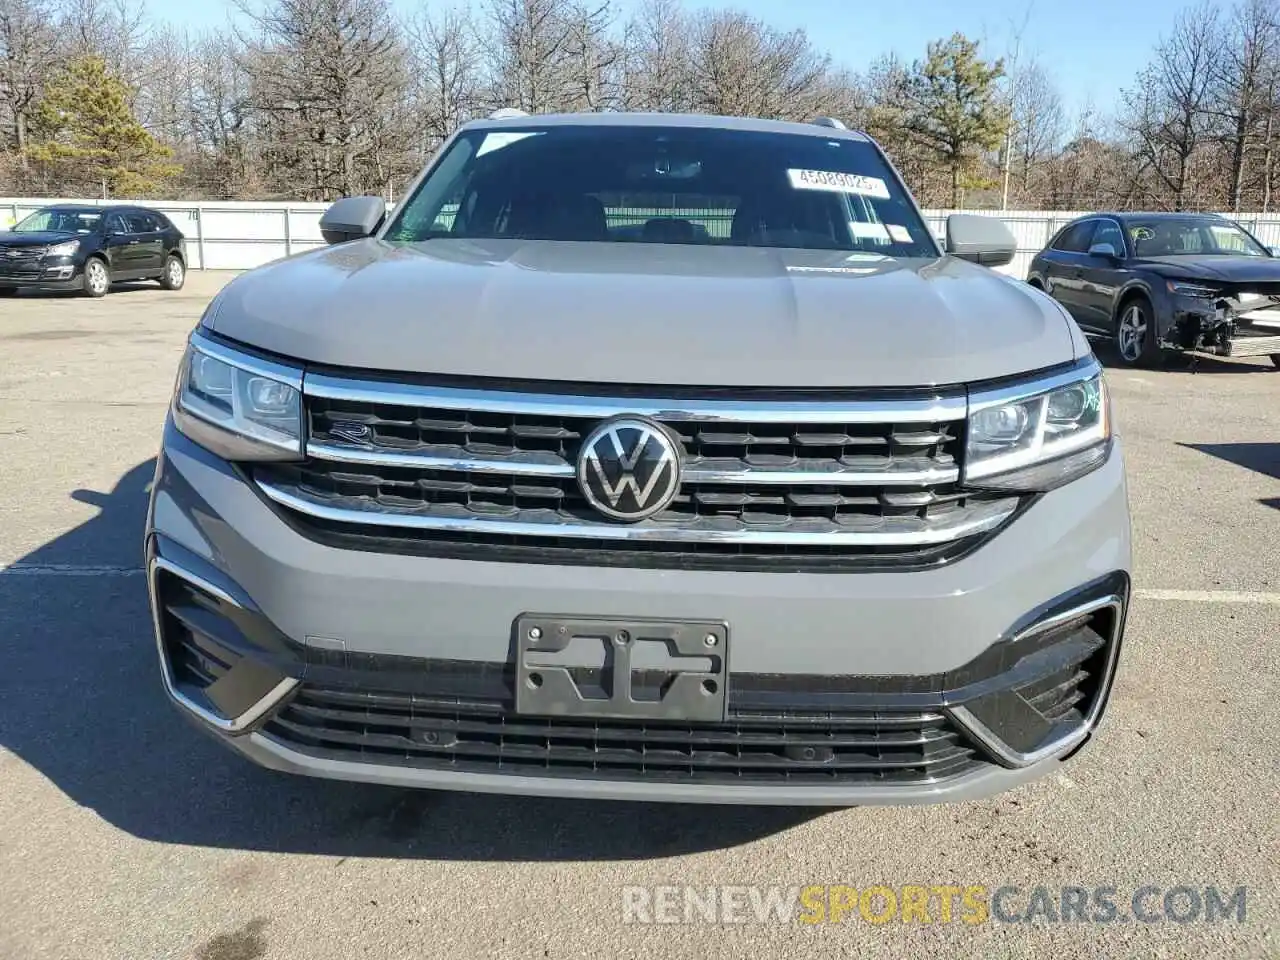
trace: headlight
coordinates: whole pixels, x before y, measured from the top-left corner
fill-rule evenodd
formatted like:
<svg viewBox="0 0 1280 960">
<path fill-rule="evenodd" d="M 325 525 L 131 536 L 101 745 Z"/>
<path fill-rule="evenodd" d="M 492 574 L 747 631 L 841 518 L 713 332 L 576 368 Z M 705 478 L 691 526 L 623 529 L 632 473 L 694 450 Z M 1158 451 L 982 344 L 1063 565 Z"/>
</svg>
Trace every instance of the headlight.
<svg viewBox="0 0 1280 960">
<path fill-rule="evenodd" d="M 1111 438 L 1109 402 L 1100 368 L 1094 362 L 1088 368 L 1012 389 L 1005 388 L 971 396 L 963 480 L 970 486 L 1006 490 L 1041 491 L 1060 486 L 1097 468 L 1106 460 Z"/>
<path fill-rule="evenodd" d="M 1192 283 L 1169 280 L 1166 287 L 1172 294 L 1196 298 L 1213 298 L 1218 296 L 1218 291 L 1214 288 Z"/>
<path fill-rule="evenodd" d="M 49 246 L 45 255 L 52 256 L 69 256 L 74 254 L 78 249 L 80 245 L 80 240 L 71 240 Z"/>
<path fill-rule="evenodd" d="M 192 335 L 177 379 L 173 416 L 176 427 L 189 438 L 229 460 L 272 460 L 300 458 L 302 450 L 301 372 L 230 349 L 197 333 Z"/>
</svg>

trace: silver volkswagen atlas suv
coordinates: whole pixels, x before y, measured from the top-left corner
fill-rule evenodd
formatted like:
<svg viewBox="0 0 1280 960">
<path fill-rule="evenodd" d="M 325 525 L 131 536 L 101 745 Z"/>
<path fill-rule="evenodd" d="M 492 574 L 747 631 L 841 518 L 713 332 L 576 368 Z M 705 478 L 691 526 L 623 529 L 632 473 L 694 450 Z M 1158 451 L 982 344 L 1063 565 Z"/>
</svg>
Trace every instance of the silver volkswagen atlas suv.
<svg viewBox="0 0 1280 960">
<path fill-rule="evenodd" d="M 990 270 L 1014 257 L 1011 233 L 995 218 L 952 215 L 940 242 L 877 143 L 829 118 L 806 124 L 682 115 L 509 115 L 461 127 L 392 210 L 379 198 L 343 198 L 321 220 L 326 246 L 255 268 L 224 286 L 190 335 L 163 436 L 144 539 L 162 685 L 181 711 L 252 761 L 281 771 L 384 784 L 565 797 L 835 806 L 960 800 L 993 793 L 1053 771 L 1094 733 L 1112 688 L 1130 589 L 1130 527 L 1120 443 L 1113 434 L 1103 373 L 1076 325 L 1050 297 Z"/>
</svg>

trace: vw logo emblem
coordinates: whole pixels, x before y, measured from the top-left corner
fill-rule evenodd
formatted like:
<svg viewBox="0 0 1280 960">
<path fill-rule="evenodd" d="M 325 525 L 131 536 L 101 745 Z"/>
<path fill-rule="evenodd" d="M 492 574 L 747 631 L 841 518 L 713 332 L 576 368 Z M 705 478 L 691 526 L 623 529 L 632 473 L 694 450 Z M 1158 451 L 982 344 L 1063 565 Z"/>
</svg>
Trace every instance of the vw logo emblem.
<svg viewBox="0 0 1280 960">
<path fill-rule="evenodd" d="M 675 440 L 657 423 L 638 417 L 625 416 L 603 422 L 586 436 L 577 465 L 577 477 L 584 496 L 599 511 L 612 519 L 634 522 L 648 518 L 665 509 L 680 490 L 680 449 Z"/>
</svg>

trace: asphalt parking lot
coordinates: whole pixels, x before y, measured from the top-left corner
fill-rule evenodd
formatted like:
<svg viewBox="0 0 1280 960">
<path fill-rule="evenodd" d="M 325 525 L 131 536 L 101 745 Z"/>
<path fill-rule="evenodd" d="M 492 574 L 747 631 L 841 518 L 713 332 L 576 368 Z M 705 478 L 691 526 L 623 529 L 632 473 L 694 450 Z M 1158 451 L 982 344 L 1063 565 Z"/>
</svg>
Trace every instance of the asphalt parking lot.
<svg viewBox="0 0 1280 960">
<path fill-rule="evenodd" d="M 1138 589 L 1115 695 L 1100 735 L 1056 776 L 994 799 L 947 807 L 810 811 L 576 803 L 413 792 L 295 779 L 254 768 L 203 737 L 161 698 L 139 566 L 145 491 L 183 338 L 224 276 L 193 273 L 181 294 L 143 283 L 99 299 L 29 295 L 0 302 L 0 958 L 243 960 L 266 958 L 579 957 L 1267 957 L 1280 955 L 1280 378 L 1269 362 L 1201 362 L 1198 371 L 1110 372 L 1118 429 L 1127 444 Z M 1123 917 L 1111 923 L 868 923 L 854 912 L 841 923 L 623 924 L 624 885 L 848 885 L 1116 887 L 1122 905 L 1142 886 L 1247 889 L 1247 915 L 1213 922 Z"/>
</svg>

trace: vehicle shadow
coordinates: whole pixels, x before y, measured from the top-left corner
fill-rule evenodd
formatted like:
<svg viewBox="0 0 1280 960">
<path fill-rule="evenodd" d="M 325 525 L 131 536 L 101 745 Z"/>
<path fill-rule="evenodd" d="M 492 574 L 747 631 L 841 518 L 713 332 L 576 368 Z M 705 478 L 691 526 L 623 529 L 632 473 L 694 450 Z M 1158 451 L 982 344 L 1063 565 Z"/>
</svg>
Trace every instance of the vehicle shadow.
<svg viewBox="0 0 1280 960">
<path fill-rule="evenodd" d="M 13 293 L 7 295 L 4 299 L 90 299 L 79 289 L 49 289 L 20 287 Z M 162 291 L 162 287 L 154 281 L 138 280 L 134 281 L 114 281 L 106 293 L 107 298 L 114 294 L 151 289 Z"/>
<path fill-rule="evenodd" d="M 1182 447 L 1204 453 L 1275 479 L 1280 481 L 1280 442 L 1243 442 L 1241 443 L 1178 443 Z"/>
<path fill-rule="evenodd" d="M 171 706 L 161 691 L 141 567 L 141 535 L 154 460 L 130 469 L 109 492 L 75 491 L 74 498 L 100 508 L 94 518 L 31 552 L 0 576 L 0 744 L 72 799 L 130 835 L 157 842 L 218 848 L 330 855 L 513 861 L 642 859 L 729 848 L 793 827 L 825 812 L 817 809 L 563 801 L 406 790 L 292 777 L 258 768 L 206 737 Z"/>
<path fill-rule="evenodd" d="M 1129 371 L 1136 373 L 1150 372 L 1188 375 L 1203 374 L 1221 375 L 1228 374 L 1275 373 L 1275 367 L 1268 358 L 1254 359 L 1231 359 L 1175 353 L 1168 354 L 1158 367 L 1150 368 L 1135 367 L 1122 363 L 1118 353 L 1112 345 L 1095 341 L 1091 344 L 1095 354 L 1105 368 Z"/>
<path fill-rule="evenodd" d="M 1180 446 L 1198 451 L 1256 472 L 1273 479 L 1280 480 L 1280 443 L 1272 442 L 1240 443 L 1179 443 Z M 1280 509 L 1280 498 L 1265 498 L 1258 501 L 1262 505 Z"/>
</svg>

